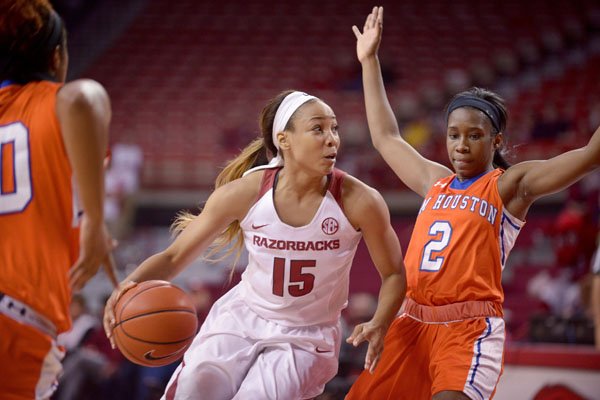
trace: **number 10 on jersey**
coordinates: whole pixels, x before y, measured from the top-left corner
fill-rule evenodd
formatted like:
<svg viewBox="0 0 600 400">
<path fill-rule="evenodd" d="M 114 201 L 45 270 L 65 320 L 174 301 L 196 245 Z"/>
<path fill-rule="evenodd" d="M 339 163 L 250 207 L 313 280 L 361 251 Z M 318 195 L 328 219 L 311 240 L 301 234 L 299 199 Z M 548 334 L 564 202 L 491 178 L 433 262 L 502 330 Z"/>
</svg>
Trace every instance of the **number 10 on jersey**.
<svg viewBox="0 0 600 400">
<path fill-rule="evenodd" d="M 284 292 L 287 288 L 287 293 L 294 297 L 301 297 L 313 291 L 315 276 L 311 273 L 303 271 L 303 269 L 316 267 L 316 260 L 290 260 L 288 272 L 286 269 L 286 258 L 275 257 L 273 267 L 273 294 L 282 297 L 284 296 Z"/>
</svg>

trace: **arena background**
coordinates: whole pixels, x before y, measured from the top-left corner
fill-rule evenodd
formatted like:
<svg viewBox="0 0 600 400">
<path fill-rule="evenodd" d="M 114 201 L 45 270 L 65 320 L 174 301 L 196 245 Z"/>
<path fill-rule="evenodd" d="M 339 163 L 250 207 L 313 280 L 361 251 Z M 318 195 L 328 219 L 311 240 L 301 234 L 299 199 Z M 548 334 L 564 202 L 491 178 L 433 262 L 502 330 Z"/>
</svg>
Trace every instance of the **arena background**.
<svg viewBox="0 0 600 400">
<path fill-rule="evenodd" d="M 420 201 L 400 183 L 369 143 L 352 24 L 360 27 L 373 4 L 385 6 L 384 38 L 380 54 L 388 95 L 405 137 L 425 155 L 440 161 L 446 160 L 442 109 L 451 95 L 474 85 L 492 88 L 507 99 L 510 114 L 507 132 L 510 162 L 549 157 L 585 143 L 600 123 L 600 2 L 592 0 L 558 1 L 403 0 L 372 3 L 357 0 L 303 1 L 97 0 L 56 0 L 52 2 L 66 20 L 69 31 L 70 79 L 89 76 L 105 85 L 112 99 L 113 119 L 111 134 L 112 162 L 107 174 L 107 218 L 120 244 L 115 254 L 121 278 L 149 255 L 164 248 L 172 240 L 167 227 L 181 208 L 196 211 L 210 192 L 218 170 L 258 133 L 257 115 L 267 100 L 282 90 L 292 88 L 316 94 L 332 106 L 340 123 L 342 146 L 338 166 L 381 191 L 392 209 L 394 225 L 405 250 Z M 543 396 L 580 396 L 587 399 L 600 399 L 600 356 L 593 346 L 593 324 L 589 316 L 589 272 L 598 234 L 599 176 L 597 172 L 574 187 L 542 201 L 533 207 L 504 273 L 508 337 L 505 374 L 500 383 L 496 399 L 580 398 Z M 156 399 L 170 370 L 137 368 L 106 350 L 99 355 L 96 370 L 83 376 L 73 398 Z M 209 264 L 198 260 L 175 281 L 195 295 L 201 308 L 206 307 L 228 288 L 229 263 Z M 355 299 L 375 294 L 380 282 L 363 245 L 358 250 L 351 278 L 351 292 Z M 104 276 L 99 275 L 82 291 L 89 316 L 98 316 L 110 288 Z M 355 370 L 348 368 L 321 398 L 340 399 Z M 349 319 L 367 317 L 356 299 L 344 316 Z M 103 348 L 89 343 L 95 323 L 90 323 L 91 330 L 73 350 Z M 63 390 L 56 398 L 69 398 Z M 66 374 L 63 381 L 76 381 Z"/>
</svg>

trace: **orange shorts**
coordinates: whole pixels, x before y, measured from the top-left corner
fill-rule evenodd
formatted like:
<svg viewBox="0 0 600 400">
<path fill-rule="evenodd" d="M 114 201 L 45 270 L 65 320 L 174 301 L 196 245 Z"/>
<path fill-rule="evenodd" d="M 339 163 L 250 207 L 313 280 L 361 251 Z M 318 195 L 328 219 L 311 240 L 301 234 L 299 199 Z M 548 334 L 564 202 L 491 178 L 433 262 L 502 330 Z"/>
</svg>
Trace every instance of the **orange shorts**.
<svg viewBox="0 0 600 400">
<path fill-rule="evenodd" d="M 4 400 L 17 400 L 48 399 L 56 388 L 57 378 L 62 369 L 61 363 L 64 353 L 57 346 L 55 340 L 35 328 L 17 321 L 0 313 L 0 397 Z"/>
<path fill-rule="evenodd" d="M 454 322 L 440 323 L 426 323 L 418 321 L 405 314 L 397 318 L 390 327 L 384 342 L 384 352 L 373 374 L 363 371 L 347 395 L 346 400 L 363 400 L 367 399 L 388 400 L 412 400 L 430 399 L 436 393 L 447 390 L 463 392 L 472 399 L 491 399 L 502 371 L 505 333 L 503 319 L 498 317 L 483 317 Z"/>
</svg>

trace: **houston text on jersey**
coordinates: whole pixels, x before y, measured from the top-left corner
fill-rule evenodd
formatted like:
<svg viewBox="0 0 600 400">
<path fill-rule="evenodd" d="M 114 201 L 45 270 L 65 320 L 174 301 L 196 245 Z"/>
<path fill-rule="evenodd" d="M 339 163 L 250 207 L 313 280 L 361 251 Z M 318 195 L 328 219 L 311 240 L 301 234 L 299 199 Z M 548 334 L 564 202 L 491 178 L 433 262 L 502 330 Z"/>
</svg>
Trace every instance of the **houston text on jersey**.
<svg viewBox="0 0 600 400">
<path fill-rule="evenodd" d="M 431 210 L 446 209 L 454 209 L 467 210 L 474 213 L 478 213 L 482 217 L 486 218 L 491 224 L 494 224 L 498 213 L 498 209 L 484 199 L 475 196 L 463 195 L 459 194 L 453 195 L 438 194 L 436 199 L 432 206 Z M 419 213 L 423 212 L 431 202 L 432 197 L 428 197 L 423 203 Z"/>
</svg>

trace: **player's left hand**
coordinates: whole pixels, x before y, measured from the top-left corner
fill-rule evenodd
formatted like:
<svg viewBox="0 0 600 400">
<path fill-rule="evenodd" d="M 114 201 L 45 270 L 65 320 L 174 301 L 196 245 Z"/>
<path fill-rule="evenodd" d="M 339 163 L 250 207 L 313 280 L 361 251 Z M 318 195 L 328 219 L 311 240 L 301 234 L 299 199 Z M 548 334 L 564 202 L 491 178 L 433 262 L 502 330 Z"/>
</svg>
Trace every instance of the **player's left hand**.
<svg viewBox="0 0 600 400">
<path fill-rule="evenodd" d="M 357 40 L 357 57 L 360 62 L 377 54 L 381 40 L 383 27 L 383 7 L 374 7 L 371 13 L 366 18 L 362 33 L 357 26 L 353 26 L 352 28 Z"/>
<path fill-rule="evenodd" d="M 364 368 L 369 370 L 370 373 L 373 373 L 379 361 L 383 348 L 383 343 L 387 328 L 383 326 L 376 324 L 372 321 L 368 321 L 368 322 L 357 325 L 354 329 L 352 334 L 346 339 L 346 342 L 351 344 L 356 347 L 361 343 L 365 341 L 369 342 L 367 353 L 365 359 Z"/>
</svg>

